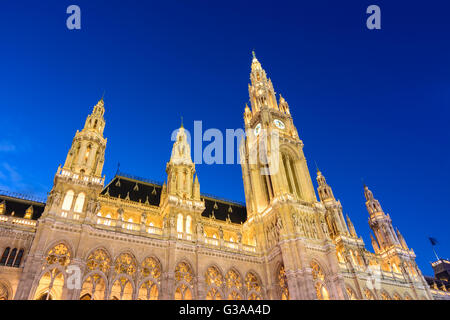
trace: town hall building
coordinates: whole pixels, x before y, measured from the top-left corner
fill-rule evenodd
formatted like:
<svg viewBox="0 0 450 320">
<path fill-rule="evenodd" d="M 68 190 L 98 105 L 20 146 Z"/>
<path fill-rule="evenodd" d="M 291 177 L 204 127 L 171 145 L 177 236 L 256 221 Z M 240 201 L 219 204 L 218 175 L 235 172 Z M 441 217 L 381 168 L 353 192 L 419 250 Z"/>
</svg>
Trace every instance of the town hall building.
<svg viewBox="0 0 450 320">
<path fill-rule="evenodd" d="M 364 187 L 373 251 L 369 251 L 335 196 L 323 173 L 317 169 L 317 197 L 303 148 L 289 105 L 282 96 L 277 99 L 273 85 L 257 58 L 253 55 L 249 86 L 250 106 L 245 106 L 244 117 L 246 137 L 239 147 L 246 204 L 226 200 L 203 193 L 184 128 L 179 128 L 166 169 L 167 177 L 163 184 L 118 172 L 108 183 L 102 175 L 107 143 L 103 133 L 106 124 L 104 100 L 100 100 L 88 116 L 82 130 L 76 132 L 63 166 L 57 168 L 52 188 L 45 202 L 9 194 L 0 196 L 0 300 L 94 300 L 247 299 L 392 300 L 433 299 L 430 289 L 415 261 L 415 254 L 399 230 L 394 228 L 393 219 L 385 211 L 368 187 Z M 259 140 L 276 135 L 278 141 L 276 148 L 269 144 L 261 144 Z M 276 164 L 265 161 L 275 153 Z M 268 157 L 254 156 L 255 151 Z"/>
</svg>

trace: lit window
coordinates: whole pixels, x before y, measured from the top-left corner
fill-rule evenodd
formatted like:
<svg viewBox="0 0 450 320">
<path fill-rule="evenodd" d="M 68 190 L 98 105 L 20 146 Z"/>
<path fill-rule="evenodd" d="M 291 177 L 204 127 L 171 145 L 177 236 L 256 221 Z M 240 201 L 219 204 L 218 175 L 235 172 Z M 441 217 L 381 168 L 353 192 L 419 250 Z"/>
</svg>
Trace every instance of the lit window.
<svg viewBox="0 0 450 320">
<path fill-rule="evenodd" d="M 178 232 L 182 233 L 183 231 L 183 216 L 182 214 L 178 214 L 177 223 L 177 232 Z"/>
<path fill-rule="evenodd" d="M 66 194 L 63 202 L 62 209 L 62 210 L 69 211 L 71 208 L 73 200 L 74 195 L 74 191 L 72 190 L 68 190 Z"/>
<path fill-rule="evenodd" d="M 74 207 L 74 212 L 79 213 L 81 213 L 83 211 L 83 207 L 85 200 L 85 195 L 84 193 L 80 193 L 77 197 Z"/>
<path fill-rule="evenodd" d="M 192 219 L 190 215 L 188 215 L 186 219 L 186 233 L 191 234 L 192 234 L 192 230 L 191 225 L 192 227 Z"/>
</svg>

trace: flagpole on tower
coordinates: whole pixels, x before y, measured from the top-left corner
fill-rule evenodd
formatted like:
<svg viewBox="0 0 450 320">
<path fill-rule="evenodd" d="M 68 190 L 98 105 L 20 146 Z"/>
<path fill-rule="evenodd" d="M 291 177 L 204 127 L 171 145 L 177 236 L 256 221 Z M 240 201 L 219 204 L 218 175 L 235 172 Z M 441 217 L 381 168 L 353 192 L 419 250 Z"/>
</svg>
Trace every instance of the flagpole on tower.
<svg viewBox="0 0 450 320">
<path fill-rule="evenodd" d="M 436 257 L 437 261 L 441 260 L 440 259 L 435 250 L 434 246 L 437 244 L 438 244 L 438 242 L 435 238 L 429 237 L 429 240 L 432 246 L 433 251 Z"/>
</svg>

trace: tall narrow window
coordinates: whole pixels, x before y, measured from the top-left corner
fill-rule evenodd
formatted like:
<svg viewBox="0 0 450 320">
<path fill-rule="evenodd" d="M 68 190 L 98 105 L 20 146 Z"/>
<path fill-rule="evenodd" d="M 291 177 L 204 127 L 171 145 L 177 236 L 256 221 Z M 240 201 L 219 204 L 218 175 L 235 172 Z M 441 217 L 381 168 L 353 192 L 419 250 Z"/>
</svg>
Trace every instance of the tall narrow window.
<svg viewBox="0 0 450 320">
<path fill-rule="evenodd" d="M 88 146 L 85 154 L 84 161 L 86 164 L 87 162 L 89 158 L 89 157 L 92 147 L 93 146 L 89 145 Z"/>
<path fill-rule="evenodd" d="M 192 234 L 192 219 L 190 215 L 188 215 L 186 219 L 186 233 L 191 234 Z"/>
<path fill-rule="evenodd" d="M 263 187 L 263 191 L 264 191 L 268 204 L 270 201 L 270 195 L 265 176 L 261 176 Z"/>
<path fill-rule="evenodd" d="M 14 261 L 15 255 L 16 257 L 17 250 L 15 247 L 11 252 L 11 254 L 10 254 L 6 264 L 8 266 L 12 266 Z"/>
<path fill-rule="evenodd" d="M 180 214 L 178 214 L 177 223 L 177 232 L 178 232 L 182 233 L 183 231 L 183 216 L 180 212 Z"/>
<path fill-rule="evenodd" d="M 288 185 L 289 191 L 292 195 L 294 193 L 292 185 L 291 178 L 288 166 L 290 164 L 288 164 L 286 155 L 283 154 L 282 157 L 283 164 L 286 178 Z"/>
<path fill-rule="evenodd" d="M 187 263 L 182 262 L 177 265 L 175 272 L 175 279 L 177 283 L 177 288 L 175 292 L 175 297 L 174 295 L 175 300 L 192 300 L 192 294 L 191 290 L 192 282 L 194 277 L 193 272 L 191 268 Z"/>
<path fill-rule="evenodd" d="M 269 189 L 271 196 L 272 197 L 276 196 L 274 195 L 274 191 L 272 181 L 271 175 L 267 175 L 267 177 Z"/>
<path fill-rule="evenodd" d="M 85 195 L 84 193 L 80 193 L 77 197 L 74 207 L 74 212 L 79 213 L 81 213 L 83 209 L 84 201 L 85 203 Z"/>
<path fill-rule="evenodd" d="M 290 166 L 292 174 L 295 187 L 297 196 L 300 198 L 301 198 L 301 194 L 298 182 L 298 179 L 295 168 L 295 164 L 293 160 L 294 159 L 289 159 Z"/>
<path fill-rule="evenodd" d="M 4 251 L 0 261 L 0 265 L 5 265 L 10 252 L 10 247 L 6 247 Z"/>
<path fill-rule="evenodd" d="M 13 266 L 18 268 L 19 266 L 20 268 L 21 261 L 23 256 L 24 250 L 22 249 L 20 249 L 18 253 Z"/>
<path fill-rule="evenodd" d="M 72 190 L 68 190 L 70 191 L 67 191 L 66 195 L 65 195 L 62 207 L 62 210 L 69 211 L 71 208 L 73 200 L 74 195 L 74 191 Z"/>
</svg>

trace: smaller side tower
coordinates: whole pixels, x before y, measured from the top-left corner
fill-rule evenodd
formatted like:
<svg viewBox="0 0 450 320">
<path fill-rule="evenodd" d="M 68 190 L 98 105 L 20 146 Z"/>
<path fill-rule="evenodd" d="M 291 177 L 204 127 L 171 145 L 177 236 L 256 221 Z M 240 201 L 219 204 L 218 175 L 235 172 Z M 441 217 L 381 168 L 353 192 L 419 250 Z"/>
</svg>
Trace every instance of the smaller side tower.
<svg viewBox="0 0 450 320">
<path fill-rule="evenodd" d="M 105 126 L 104 114 L 105 110 L 103 98 L 94 106 L 92 113 L 87 116 L 84 127 L 81 131 L 77 131 L 74 138 L 63 168 L 59 167 L 54 179 L 54 184 L 49 196 L 47 202 L 43 217 L 52 216 L 76 221 L 80 223 L 96 214 L 101 207 L 97 199 L 104 185 L 104 177 L 101 176 L 104 162 L 107 139 L 103 137 L 103 133 Z"/>
<path fill-rule="evenodd" d="M 332 188 L 328 185 L 325 178 L 319 169 L 317 169 L 317 174 L 318 190 L 319 198 L 326 210 L 325 217 L 329 231 L 330 236 L 333 238 L 340 235 L 348 235 L 349 231 L 346 224 L 344 219 L 342 206 L 340 201 L 336 200 L 333 194 Z M 353 225 L 349 226 L 349 228 L 354 226 Z M 356 232 L 355 235 L 356 238 Z"/>
<path fill-rule="evenodd" d="M 167 182 L 163 185 L 160 204 L 162 215 L 166 225 L 165 232 L 169 232 L 171 237 L 183 238 L 191 240 L 197 229 L 196 226 L 200 219 L 201 215 L 205 208 L 205 204 L 200 197 L 200 183 L 196 174 L 195 165 L 192 161 L 190 147 L 184 127 L 181 125 L 176 137 L 176 141 L 174 142 L 170 160 L 166 166 Z"/>
</svg>

